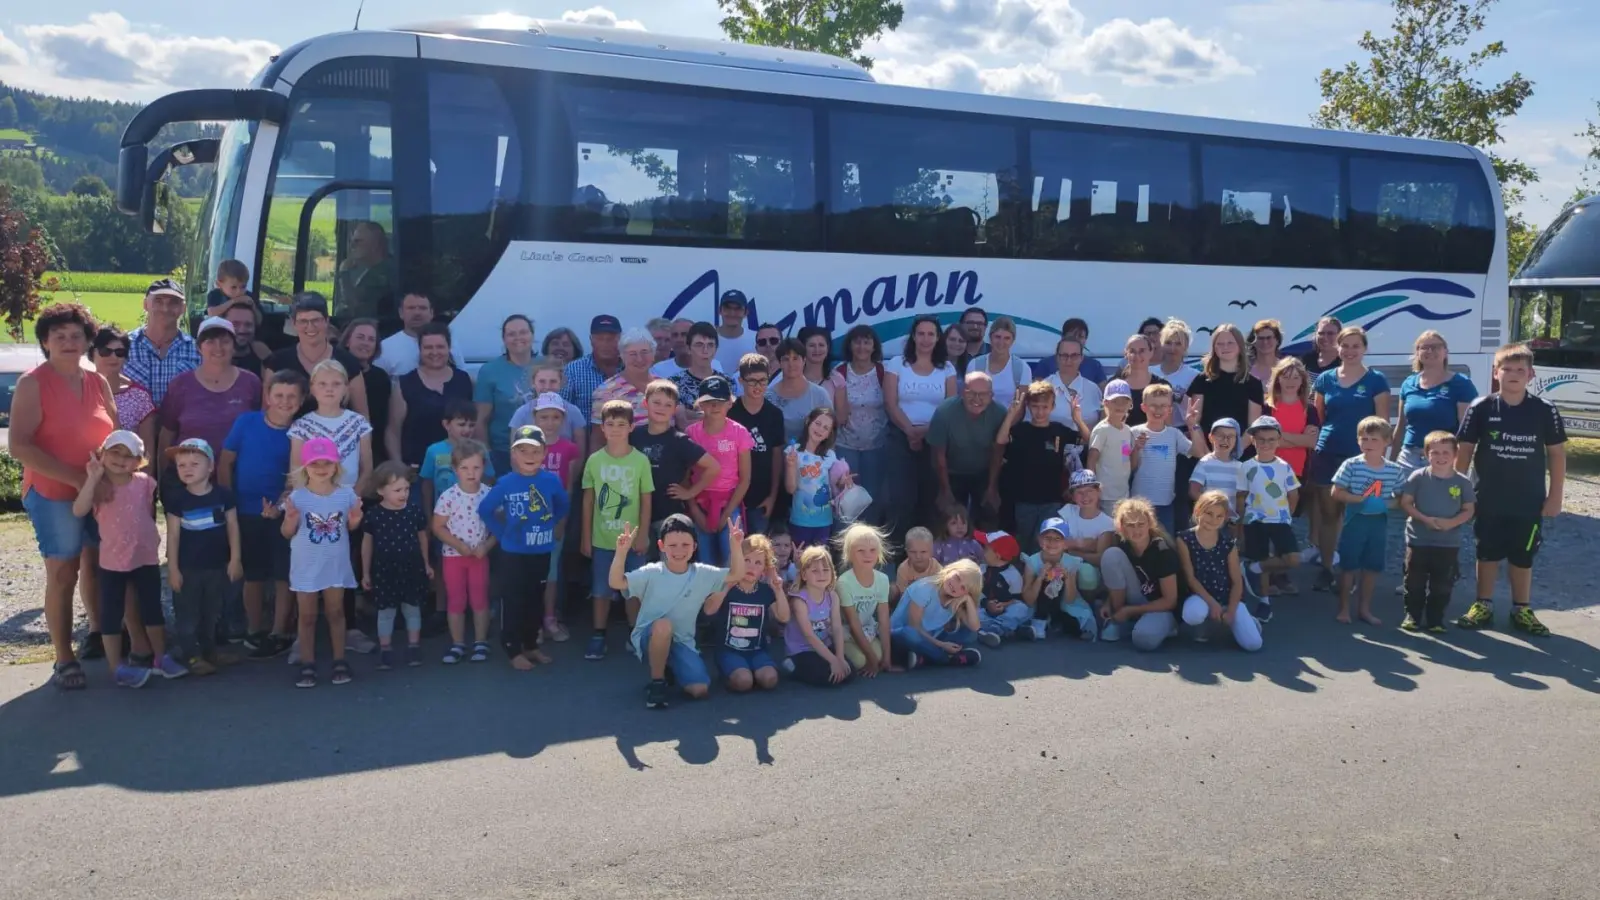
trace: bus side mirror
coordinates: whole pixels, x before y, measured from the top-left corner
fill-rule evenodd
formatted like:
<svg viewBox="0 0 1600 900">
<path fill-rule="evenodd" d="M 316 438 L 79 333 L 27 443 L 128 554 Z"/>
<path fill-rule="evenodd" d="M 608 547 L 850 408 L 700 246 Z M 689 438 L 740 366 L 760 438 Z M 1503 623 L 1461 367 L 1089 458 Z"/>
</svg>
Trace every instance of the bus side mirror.
<svg viewBox="0 0 1600 900">
<path fill-rule="evenodd" d="M 120 212 L 129 215 L 139 215 L 145 188 L 145 177 L 148 164 L 148 147 L 142 144 L 131 146 L 123 146 L 119 152 L 116 203 Z"/>
<path fill-rule="evenodd" d="M 170 210 L 170 187 L 164 183 L 165 176 L 174 169 L 189 165 L 216 163 L 221 141 L 214 139 L 201 139 L 182 142 L 166 149 L 147 168 L 141 177 L 140 197 L 136 210 L 142 229 L 152 233 L 164 233 Z M 144 148 L 123 148 L 118 160 L 121 165 L 129 164 L 130 151 Z M 119 207 L 122 187 L 129 182 L 119 174 Z"/>
</svg>

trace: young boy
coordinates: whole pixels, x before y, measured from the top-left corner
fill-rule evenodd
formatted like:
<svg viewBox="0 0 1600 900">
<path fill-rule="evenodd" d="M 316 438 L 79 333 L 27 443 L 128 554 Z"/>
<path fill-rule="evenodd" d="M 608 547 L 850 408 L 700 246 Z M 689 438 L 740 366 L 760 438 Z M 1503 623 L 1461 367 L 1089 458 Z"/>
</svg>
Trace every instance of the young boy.
<svg viewBox="0 0 1600 900">
<path fill-rule="evenodd" d="M 1361 420 L 1356 430 L 1361 454 L 1343 461 L 1334 475 L 1331 494 L 1334 500 L 1346 505 L 1343 529 L 1338 543 L 1341 565 L 1337 621 L 1348 625 L 1351 621 L 1349 599 L 1356 573 L 1360 573 L 1357 616 L 1369 625 L 1378 626 L 1382 622 L 1371 612 L 1371 601 L 1377 577 L 1384 570 L 1387 545 L 1388 510 L 1393 506 L 1404 473 L 1396 463 L 1385 456 L 1392 433 L 1391 425 L 1380 417 L 1370 416 Z"/>
<path fill-rule="evenodd" d="M 930 530 L 924 527 L 918 526 L 908 530 L 904 539 L 905 559 L 897 566 L 895 578 L 891 586 L 891 606 L 897 603 L 900 597 L 915 581 L 934 575 L 941 570 L 933 555 L 934 538 Z"/>
<path fill-rule="evenodd" d="M 1093 469 L 1086 468 L 1073 473 L 1069 481 L 1069 493 L 1072 503 L 1061 508 L 1058 515 L 1066 536 L 1065 552 L 1076 560 L 1078 589 L 1087 595 L 1099 594 L 1101 587 L 1099 567 L 1102 555 L 1118 538 L 1112 517 L 1103 510 L 1102 490 L 1097 474 Z"/>
<path fill-rule="evenodd" d="M 1189 500 L 1197 500 L 1206 490 L 1218 490 L 1237 501 L 1230 519 L 1236 526 L 1242 520 L 1244 500 L 1241 492 L 1242 464 L 1234 458 L 1240 432 L 1239 422 L 1230 417 L 1224 417 L 1214 422 L 1210 430 L 1210 438 L 1213 450 L 1197 462 L 1190 477 Z"/>
<path fill-rule="evenodd" d="M 1401 487 L 1399 505 L 1406 514 L 1405 604 L 1407 613 L 1400 627 L 1411 633 L 1426 629 L 1437 634 L 1445 632 L 1443 617 L 1457 576 L 1462 526 L 1473 518 L 1477 500 L 1471 480 L 1455 470 L 1458 445 L 1457 437 L 1443 430 L 1428 434 L 1423 443 L 1429 466 L 1413 471 Z"/>
<path fill-rule="evenodd" d="M 651 504 L 650 536 L 659 537 L 659 526 L 668 516 L 687 513 L 687 507 L 719 473 L 717 461 L 679 429 L 675 423 L 679 394 L 677 387 L 669 380 L 657 379 L 646 387 L 647 422 L 630 433 L 630 444 L 650 461 L 654 489 Z M 656 557 L 655 541 L 650 539 L 650 556 Z M 688 483 L 690 472 L 696 472 L 693 485 Z"/>
<path fill-rule="evenodd" d="M 630 642 L 636 656 L 649 665 L 651 679 L 645 688 L 645 707 L 655 709 L 667 707 L 666 671 L 669 665 L 684 694 L 695 699 L 706 697 L 710 678 L 694 642 L 698 615 L 719 605 L 727 589 L 741 580 L 744 572 L 744 554 L 733 553 L 729 569 L 692 562 L 696 549 L 696 527 L 685 515 L 672 515 L 663 521 L 659 547 L 662 560 L 626 572 L 625 567 L 639 533 L 636 526 L 625 525 L 616 538 L 615 552 L 609 556 L 608 586 L 626 593 L 629 603 L 637 609 L 637 623 L 632 630 Z M 744 535 L 737 523 L 730 524 L 730 538 L 741 546 Z"/>
<path fill-rule="evenodd" d="M 226 311 L 234 302 L 242 300 L 254 306 L 256 302 L 246 292 L 250 275 L 248 267 L 241 261 L 229 258 L 219 264 L 214 288 L 208 292 L 206 302 L 206 317 L 223 317 Z"/>
<path fill-rule="evenodd" d="M 978 639 L 988 646 L 997 647 L 1005 637 L 1014 636 L 1030 639 L 1044 639 L 1042 622 L 1037 630 L 1031 624 L 1035 618 L 1033 604 L 1024 599 L 1024 584 L 1021 570 L 1014 564 L 1020 554 L 1020 545 L 1015 537 L 1004 531 L 975 532 L 975 538 L 984 549 L 983 591 Z"/>
<path fill-rule="evenodd" d="M 613 554 L 625 527 L 630 536 L 632 551 L 624 554 L 623 571 L 631 571 L 643 564 L 645 527 L 650 523 L 654 485 L 650 461 L 630 444 L 634 411 L 631 402 L 611 399 L 600 408 L 600 430 L 605 444 L 589 457 L 583 469 L 581 484 L 583 491 L 581 554 L 592 559 L 591 588 L 594 631 L 584 654 L 587 660 L 601 660 L 606 654 L 606 631 L 612 603 L 621 596 L 610 584 Z M 637 608 L 630 605 L 627 610 L 630 623 L 636 618 Z"/>
<path fill-rule="evenodd" d="M 558 478 L 570 497 L 575 494 L 582 461 L 578 444 L 564 436 L 569 404 L 556 392 L 550 391 L 538 395 L 532 402 L 534 406 L 534 423 L 546 440 L 546 455 L 543 468 Z M 558 612 L 564 545 L 564 539 L 558 536 L 551 555 L 551 567 L 546 583 L 543 601 L 543 632 L 556 642 L 564 642 L 570 639 L 570 633 L 559 620 Z M 485 477 L 492 478 L 493 472 L 488 470 Z"/>
<path fill-rule="evenodd" d="M 1524 345 L 1507 345 L 1495 353 L 1494 367 L 1500 390 L 1478 399 L 1470 406 L 1457 434 L 1459 441 L 1456 466 L 1460 473 L 1474 467 L 1479 483 L 1495 486 L 1480 498 L 1474 529 L 1477 545 L 1477 599 L 1457 624 L 1462 628 L 1481 629 L 1493 626 L 1492 593 L 1501 560 L 1508 562 L 1512 603 L 1511 626 L 1533 636 L 1547 636 L 1549 631 L 1530 610 L 1531 569 L 1542 539 L 1542 519 L 1560 515 L 1566 474 L 1565 433 L 1561 415 L 1550 403 L 1526 392 L 1534 373 L 1532 352 Z M 1548 492 L 1544 483 L 1547 464 L 1549 473 Z"/>
<path fill-rule="evenodd" d="M 731 384 L 724 376 L 714 375 L 702 382 L 696 404 L 702 415 L 701 420 L 689 425 L 686 435 L 716 460 L 719 468 L 687 510 L 699 530 L 699 551 L 701 561 L 717 564 L 731 559 L 730 547 L 735 547 L 727 530 L 730 524 L 738 519 L 751 479 L 753 440 L 745 427 L 727 418 L 732 402 Z"/>
<path fill-rule="evenodd" d="M 431 514 L 440 496 L 457 482 L 452 463 L 452 452 L 456 444 L 474 438 L 477 430 L 478 408 L 470 399 L 451 399 L 446 405 L 442 421 L 447 438 L 431 445 L 426 449 L 418 474 L 421 484 L 421 508 Z M 497 476 L 492 463 L 486 456 L 484 463 L 484 484 L 492 484 Z"/>
<path fill-rule="evenodd" d="M 195 675 L 214 675 L 221 662 L 215 641 L 215 627 L 234 583 L 244 579 L 239 524 L 232 491 L 225 487 L 211 485 L 214 458 L 212 448 L 203 439 L 191 438 L 166 451 L 167 458 L 175 467 L 182 489 L 168 492 L 162 498 L 166 521 L 168 581 L 173 591 L 174 632 L 169 655 Z"/>
<path fill-rule="evenodd" d="M 501 478 L 479 504 L 478 513 L 503 552 L 499 556 L 498 591 L 503 603 L 501 641 L 513 667 L 524 672 L 551 659 L 539 650 L 535 639 L 530 638 L 528 625 L 536 614 L 536 598 L 542 598 L 554 547 L 563 534 L 570 500 L 558 477 L 543 469 L 547 446 L 542 433 L 534 426 L 523 426 L 512 433 L 510 452 L 513 471 Z"/>
<path fill-rule="evenodd" d="M 751 352 L 740 358 L 738 375 L 743 391 L 729 413 L 730 419 L 745 427 L 754 442 L 751 452 L 751 480 L 746 503 L 746 532 L 750 534 L 768 534 L 771 521 L 777 510 L 783 478 L 785 435 L 782 409 L 764 400 L 770 377 L 768 360 L 759 353 Z"/>
<path fill-rule="evenodd" d="M 1015 504 L 1015 520 L 1023 553 L 1036 552 L 1039 524 L 1054 515 L 1061 502 L 1062 473 L 1078 463 L 1071 449 L 1081 443 L 1088 429 L 1075 403 L 1071 410 L 1075 428 L 1050 420 L 1056 401 L 1056 394 L 1050 382 L 1037 380 L 1018 392 L 996 439 L 997 445 L 1004 445 L 1006 492 Z M 1025 407 L 1028 421 L 1019 421 Z"/>
<path fill-rule="evenodd" d="M 244 582 L 243 600 L 247 621 L 247 634 L 244 644 L 251 659 L 270 659 L 288 651 L 295 638 L 289 631 L 293 608 L 289 586 L 289 541 L 282 536 L 278 521 L 290 460 L 291 441 L 287 433 L 305 397 L 306 379 L 297 372 L 286 369 L 276 371 L 268 382 L 265 407 L 260 411 L 245 412 L 236 419 L 224 441 L 217 482 L 236 497 Z M 270 632 L 264 619 L 265 583 L 274 582 L 274 598 Z"/>
<path fill-rule="evenodd" d="M 1099 473 L 1101 492 L 1101 509 L 1107 514 L 1111 513 L 1117 502 L 1129 496 L 1131 475 L 1139 460 L 1133 450 L 1133 432 L 1126 424 L 1133 402 L 1131 386 L 1119 379 L 1107 383 L 1102 400 L 1105 418 L 1093 428 L 1084 467 Z"/>
<path fill-rule="evenodd" d="M 699 420 L 702 414 L 696 405 L 702 383 L 719 372 L 712 367 L 719 343 L 716 327 L 707 322 L 697 322 L 690 328 L 687 340 L 689 350 L 688 365 L 669 379 L 677 388 L 680 408 L 677 413 L 679 427 L 687 428 L 690 423 Z"/>
<path fill-rule="evenodd" d="M 1275 581 L 1278 593 L 1295 593 L 1292 583 L 1288 583 L 1288 573 L 1299 564 L 1299 544 L 1291 524 L 1298 504 L 1300 484 L 1290 463 L 1277 455 L 1282 436 L 1280 423 L 1274 417 L 1262 415 L 1249 425 L 1248 433 L 1256 450 L 1256 456 L 1242 463 L 1238 496 L 1244 511 L 1244 557 L 1260 566 L 1255 617 L 1261 623 L 1266 624 L 1272 616 L 1271 597 Z"/>
<path fill-rule="evenodd" d="M 1158 520 L 1170 536 L 1177 534 L 1173 504 L 1176 494 L 1176 470 L 1178 457 L 1184 453 L 1198 458 L 1206 453 L 1206 442 L 1198 427 L 1200 410 L 1195 406 L 1190 407 L 1187 422 L 1190 431 L 1197 436 L 1193 442 L 1178 429 L 1168 427 L 1173 409 L 1173 393 L 1169 385 L 1154 383 L 1144 389 L 1142 406 L 1148 421 L 1133 428 L 1132 454 L 1136 460 L 1130 490 L 1132 494 L 1148 500 L 1155 508 Z"/>
<path fill-rule="evenodd" d="M 1079 637 L 1085 640 L 1096 640 L 1099 634 L 1094 612 L 1077 591 L 1077 574 L 1083 563 L 1067 551 L 1069 540 L 1067 523 L 1059 517 L 1052 517 L 1041 523 L 1037 540 L 1040 548 L 1038 553 L 1025 557 L 1025 580 L 1022 598 L 1035 609 L 1032 626 L 1036 639 L 1042 639 L 1051 618 L 1070 620 Z"/>
</svg>

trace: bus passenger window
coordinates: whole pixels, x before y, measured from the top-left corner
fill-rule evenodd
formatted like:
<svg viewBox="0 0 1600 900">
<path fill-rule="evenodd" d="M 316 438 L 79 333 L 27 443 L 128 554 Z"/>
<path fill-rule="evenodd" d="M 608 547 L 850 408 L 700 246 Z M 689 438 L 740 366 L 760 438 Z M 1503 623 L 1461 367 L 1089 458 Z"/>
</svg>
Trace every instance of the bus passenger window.
<svg viewBox="0 0 1600 900">
<path fill-rule="evenodd" d="M 1340 190 L 1340 160 L 1334 152 L 1298 146 L 1208 142 L 1201 147 L 1203 198 L 1203 262 L 1216 265 L 1311 268 L 1340 268 L 1343 264 L 1341 226 L 1345 215 Z"/>
<path fill-rule="evenodd" d="M 1039 127 L 1030 136 L 1035 185 L 1032 206 L 1032 235 L 1025 255 L 1035 258 L 1168 263 L 1191 262 L 1194 248 L 1194 192 L 1189 141 L 1097 130 L 1073 130 Z"/>
<path fill-rule="evenodd" d="M 1352 265 L 1362 268 L 1430 272 L 1486 272 L 1493 251 L 1495 215 L 1483 171 L 1477 164 L 1465 161 L 1366 156 L 1354 154 L 1350 157 Z"/>
</svg>

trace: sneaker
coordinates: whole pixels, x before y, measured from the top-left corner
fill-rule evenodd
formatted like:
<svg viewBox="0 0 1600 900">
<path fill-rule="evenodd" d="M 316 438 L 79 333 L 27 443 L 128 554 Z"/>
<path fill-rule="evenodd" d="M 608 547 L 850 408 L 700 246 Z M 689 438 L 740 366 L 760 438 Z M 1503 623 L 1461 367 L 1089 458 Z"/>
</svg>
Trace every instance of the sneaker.
<svg viewBox="0 0 1600 900">
<path fill-rule="evenodd" d="M 1102 625 L 1100 636 L 1100 640 L 1110 642 L 1116 642 L 1120 640 L 1121 636 L 1121 631 L 1119 623 L 1112 621 L 1107 621 Z"/>
<path fill-rule="evenodd" d="M 1478 630 L 1493 628 L 1494 623 L 1493 614 L 1493 607 L 1491 603 L 1479 600 L 1471 605 L 1466 613 L 1457 620 L 1457 626 L 1465 629 Z"/>
<path fill-rule="evenodd" d="M 351 628 L 346 631 L 346 646 L 349 651 L 360 654 L 369 654 L 374 652 L 378 646 L 375 642 L 358 629 Z"/>
<path fill-rule="evenodd" d="M 1395 596 L 1404 596 L 1406 592 L 1404 582 L 1397 584 L 1393 592 Z"/>
<path fill-rule="evenodd" d="M 1516 630 L 1522 631 L 1533 636 L 1544 637 L 1551 635 L 1549 629 L 1541 623 L 1530 608 L 1526 606 L 1514 607 L 1510 620 L 1512 627 Z"/>
<path fill-rule="evenodd" d="M 86 661 L 104 658 L 104 652 L 102 636 L 100 632 L 91 631 L 81 640 L 76 650 L 76 655 L 79 660 Z"/>
<path fill-rule="evenodd" d="M 1273 613 L 1273 607 L 1270 600 L 1263 598 L 1257 603 L 1255 611 L 1255 617 L 1258 623 L 1264 625 L 1271 621 Z"/>
<path fill-rule="evenodd" d="M 543 628 L 544 632 L 552 642 L 567 642 L 571 636 L 569 631 L 558 621 L 551 619 L 547 619 L 544 623 Z"/>
<path fill-rule="evenodd" d="M 393 669 L 394 653 L 392 648 L 381 648 L 379 652 L 379 660 L 377 668 L 385 671 Z"/>
<path fill-rule="evenodd" d="M 924 661 L 922 656 L 915 652 L 908 651 L 905 668 L 908 671 L 914 670 L 922 665 Z M 786 664 L 789 661 L 785 660 Z"/>
<path fill-rule="evenodd" d="M 588 643 L 584 656 L 585 660 L 604 660 L 607 651 L 605 634 L 596 634 L 591 637 Z"/>
<path fill-rule="evenodd" d="M 1312 586 L 1314 591 L 1333 593 L 1337 591 L 1337 580 L 1332 570 L 1327 568 L 1321 568 L 1315 577 Z"/>
<path fill-rule="evenodd" d="M 780 666 L 784 672 L 791 674 L 795 671 L 795 666 L 792 658 L 786 658 L 780 663 Z"/>
<path fill-rule="evenodd" d="M 256 649 L 249 652 L 248 657 L 254 660 L 262 660 L 274 658 L 287 652 L 293 642 L 287 638 L 269 633 L 258 645 Z"/>
<path fill-rule="evenodd" d="M 662 709 L 668 707 L 668 687 L 665 680 L 651 680 L 645 688 L 645 704 L 648 709 Z"/>
<path fill-rule="evenodd" d="M 966 648 L 951 657 L 950 665 L 959 666 L 973 666 L 979 664 L 982 659 L 981 652 L 975 648 Z"/>
<path fill-rule="evenodd" d="M 406 649 L 405 654 L 406 665 L 409 667 L 419 667 L 423 665 L 422 653 L 421 646 L 416 644 L 409 644 Z"/>
<path fill-rule="evenodd" d="M 207 676 L 216 674 L 219 670 L 217 665 L 202 657 L 196 657 L 189 660 L 187 664 L 187 668 L 190 674 L 197 676 Z"/>
<path fill-rule="evenodd" d="M 243 640 L 243 645 L 254 659 L 254 654 L 262 648 L 268 645 L 271 639 L 270 633 L 265 631 L 248 633 Z"/>
<path fill-rule="evenodd" d="M 1303 565 L 1317 565 L 1320 561 L 1320 552 L 1315 546 L 1310 546 L 1300 553 L 1300 560 Z"/>
<path fill-rule="evenodd" d="M 1030 628 L 1022 634 L 1036 641 L 1042 641 L 1046 639 L 1047 631 L 1047 621 L 1040 619 L 1033 619 L 1030 623 Z"/>
<path fill-rule="evenodd" d="M 1411 614 L 1406 614 L 1398 627 L 1402 630 L 1411 633 L 1418 633 L 1423 629 Z"/>
<path fill-rule="evenodd" d="M 114 681 L 118 686 L 132 688 L 141 688 L 148 682 L 153 670 L 149 668 L 136 666 L 125 663 L 117 668 L 114 674 Z"/>
<path fill-rule="evenodd" d="M 151 670 L 169 680 L 181 678 L 190 674 L 189 668 L 179 661 L 169 653 L 162 656 Z"/>
<path fill-rule="evenodd" d="M 1427 627 L 1427 631 L 1436 634 L 1442 634 L 1447 633 L 1447 627 L 1442 623 L 1435 623 Z"/>
<path fill-rule="evenodd" d="M 978 639 L 987 646 L 992 647 L 998 647 L 1002 641 L 1002 637 L 998 632 L 988 629 L 979 631 L 978 635 Z"/>
<path fill-rule="evenodd" d="M 287 664 L 291 666 L 296 666 L 300 664 L 300 646 L 298 637 L 291 642 L 289 650 Z"/>
<path fill-rule="evenodd" d="M 129 653 L 126 660 L 128 664 L 141 668 L 149 669 L 154 667 L 155 662 L 155 658 L 153 654 L 147 654 Z"/>
</svg>

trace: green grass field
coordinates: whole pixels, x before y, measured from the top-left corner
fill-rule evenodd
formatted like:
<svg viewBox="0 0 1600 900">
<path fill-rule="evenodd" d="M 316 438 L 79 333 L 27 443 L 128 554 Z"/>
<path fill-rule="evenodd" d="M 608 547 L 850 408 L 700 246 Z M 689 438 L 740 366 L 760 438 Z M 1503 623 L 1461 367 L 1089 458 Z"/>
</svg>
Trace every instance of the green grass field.
<svg viewBox="0 0 1600 900">
<path fill-rule="evenodd" d="M 0 140 L 17 140 L 28 141 L 32 139 L 32 135 L 27 132 L 14 128 L 0 128 Z"/>
<path fill-rule="evenodd" d="M 143 286 L 148 284 L 148 279 L 137 293 L 113 292 L 79 292 L 76 297 L 69 291 L 61 291 L 43 298 L 43 304 L 48 305 L 53 302 L 74 300 L 87 306 L 97 320 L 114 324 L 125 329 L 130 329 L 140 324 L 143 312 Z M 32 343 L 31 322 L 25 326 L 24 343 Z M 0 343 L 13 343 L 10 335 L 0 328 Z"/>
</svg>

